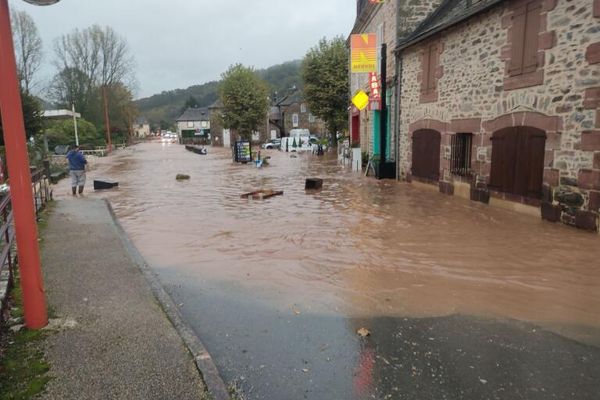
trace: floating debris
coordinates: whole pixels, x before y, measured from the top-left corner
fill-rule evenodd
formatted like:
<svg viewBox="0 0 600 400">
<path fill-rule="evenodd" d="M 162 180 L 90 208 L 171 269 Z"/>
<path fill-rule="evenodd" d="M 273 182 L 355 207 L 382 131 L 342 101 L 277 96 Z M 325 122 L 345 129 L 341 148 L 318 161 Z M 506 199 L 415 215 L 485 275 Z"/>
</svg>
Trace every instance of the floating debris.
<svg viewBox="0 0 600 400">
<path fill-rule="evenodd" d="M 185 146 L 186 150 L 196 153 L 196 154 L 205 155 L 207 154 L 207 149 L 203 146 L 191 145 L 187 145 Z"/>
<path fill-rule="evenodd" d="M 177 174 L 176 176 L 176 180 L 178 181 L 185 180 L 189 180 L 190 178 L 190 176 L 185 174 Z"/>
<path fill-rule="evenodd" d="M 251 192 L 240 195 L 241 198 L 249 198 L 261 200 L 280 195 L 283 195 L 283 191 L 277 191 L 269 189 L 262 189 L 255 191 Z"/>
<path fill-rule="evenodd" d="M 368 329 L 363 327 L 357 330 L 357 334 L 362 337 L 367 337 L 371 335 L 371 333 Z"/>
<path fill-rule="evenodd" d="M 323 179 L 317 178 L 307 178 L 305 182 L 305 190 L 315 190 L 322 189 L 323 181 Z"/>
</svg>

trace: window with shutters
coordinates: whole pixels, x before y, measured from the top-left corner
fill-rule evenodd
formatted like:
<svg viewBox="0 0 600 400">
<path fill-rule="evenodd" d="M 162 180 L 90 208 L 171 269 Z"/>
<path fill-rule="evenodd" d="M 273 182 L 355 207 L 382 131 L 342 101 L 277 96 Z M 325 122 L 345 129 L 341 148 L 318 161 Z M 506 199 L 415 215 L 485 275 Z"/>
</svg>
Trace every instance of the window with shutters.
<svg viewBox="0 0 600 400">
<path fill-rule="evenodd" d="M 421 86 L 421 102 L 432 102 L 437 101 L 437 90 L 439 75 L 439 57 L 440 59 L 439 51 L 441 45 L 436 42 L 428 44 L 424 49 L 422 57 Z"/>
<path fill-rule="evenodd" d="M 547 31 L 548 19 L 548 10 L 552 10 L 557 4 L 549 0 L 521 0 L 510 3 L 509 12 L 504 26 L 508 29 L 508 39 L 507 46 L 503 48 L 503 58 L 506 62 L 506 73 L 504 81 L 504 90 L 510 90 L 536 86 L 544 83 L 544 67 L 545 51 L 555 46 L 555 31 Z"/>
<path fill-rule="evenodd" d="M 512 43 L 511 56 L 509 70 L 509 76 L 515 76 L 535 72 L 539 65 L 538 49 L 541 15 L 541 3 L 537 0 L 525 3 L 514 10 L 512 24 Z"/>
</svg>

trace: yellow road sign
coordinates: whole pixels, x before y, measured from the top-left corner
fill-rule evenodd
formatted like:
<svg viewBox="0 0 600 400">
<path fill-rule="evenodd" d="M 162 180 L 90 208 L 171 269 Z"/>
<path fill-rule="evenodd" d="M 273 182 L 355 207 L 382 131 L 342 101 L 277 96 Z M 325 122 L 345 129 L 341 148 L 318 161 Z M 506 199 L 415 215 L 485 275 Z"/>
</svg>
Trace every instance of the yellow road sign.
<svg viewBox="0 0 600 400">
<path fill-rule="evenodd" d="M 368 106 L 369 102 L 369 97 L 365 92 L 361 90 L 356 93 L 352 99 L 352 103 L 360 110 L 362 110 Z"/>
</svg>

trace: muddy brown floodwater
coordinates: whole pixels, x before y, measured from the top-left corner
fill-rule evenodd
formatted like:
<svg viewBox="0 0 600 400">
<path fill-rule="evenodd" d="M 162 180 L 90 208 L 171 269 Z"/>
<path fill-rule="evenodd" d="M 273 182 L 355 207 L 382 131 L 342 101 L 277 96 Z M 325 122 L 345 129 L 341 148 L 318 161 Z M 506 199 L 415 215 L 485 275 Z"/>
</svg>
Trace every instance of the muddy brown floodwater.
<svg viewBox="0 0 600 400">
<path fill-rule="evenodd" d="M 401 357 L 396 354 L 387 338 L 425 323 L 424 331 L 439 329 L 459 335 L 470 325 L 470 331 L 499 331 L 488 323 L 516 329 L 505 334 L 519 343 L 517 332 L 542 330 L 546 335 L 533 341 L 566 349 L 571 355 L 580 350 L 597 362 L 600 339 L 600 237 L 540 219 L 441 194 L 406 183 L 369 179 L 339 166 L 335 157 L 262 151 L 270 157 L 270 166 L 263 168 L 232 164 L 230 150 L 210 148 L 207 156 L 190 153 L 177 144 L 149 143 L 132 147 L 107 158 L 94 160 L 88 179 L 103 177 L 119 180 L 119 190 L 87 195 L 108 197 L 130 237 L 159 276 L 215 358 L 222 373 L 249 398 L 271 399 L 398 398 L 469 398 L 470 384 L 453 383 L 428 397 L 416 385 L 403 390 L 397 379 Z M 262 201 L 241 199 L 239 194 L 261 188 L 284 190 L 284 195 Z M 323 191 L 304 192 L 304 178 L 324 178 Z M 354 331 L 366 324 L 376 344 L 370 347 Z M 395 367 L 375 378 L 371 375 L 377 363 Z M 56 190 L 59 198 L 68 194 L 68 182 L 62 182 Z M 589 376 L 592 391 L 598 388 L 598 375 Z M 190 175 L 190 181 L 175 181 L 178 172 Z M 489 381 L 477 375 L 473 386 Z M 505 381 L 492 393 L 509 393 L 502 390 Z"/>
</svg>

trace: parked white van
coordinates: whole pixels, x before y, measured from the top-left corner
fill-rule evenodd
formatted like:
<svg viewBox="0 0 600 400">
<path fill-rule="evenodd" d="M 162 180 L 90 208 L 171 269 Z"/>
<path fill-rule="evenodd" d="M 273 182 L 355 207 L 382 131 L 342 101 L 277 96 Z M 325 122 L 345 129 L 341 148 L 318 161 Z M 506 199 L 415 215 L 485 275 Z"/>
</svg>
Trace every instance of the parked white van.
<svg viewBox="0 0 600 400">
<path fill-rule="evenodd" d="M 279 149 L 282 151 L 288 152 L 307 151 L 312 150 L 312 147 L 309 141 L 309 137 L 293 137 L 285 137 L 281 138 L 281 145 Z"/>
</svg>

